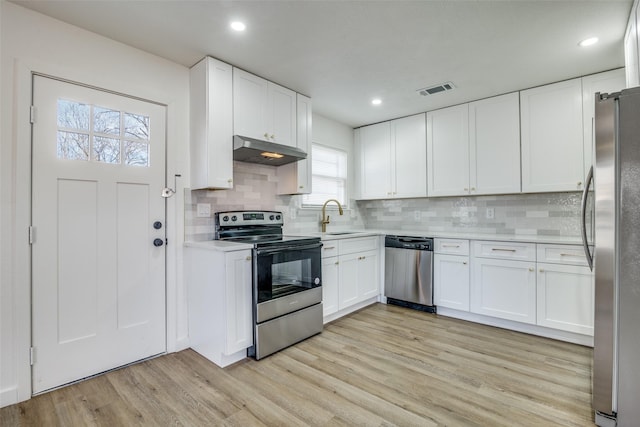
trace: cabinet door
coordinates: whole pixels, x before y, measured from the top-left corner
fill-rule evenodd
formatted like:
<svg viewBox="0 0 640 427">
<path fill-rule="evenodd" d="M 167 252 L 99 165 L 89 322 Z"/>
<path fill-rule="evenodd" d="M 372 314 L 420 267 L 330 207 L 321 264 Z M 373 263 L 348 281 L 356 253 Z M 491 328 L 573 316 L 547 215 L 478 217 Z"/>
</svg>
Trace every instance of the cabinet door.
<svg viewBox="0 0 640 427">
<path fill-rule="evenodd" d="M 427 145 L 428 197 L 464 195 L 469 194 L 469 148 L 468 125 L 468 103 L 435 111 L 427 112 Z"/>
<path fill-rule="evenodd" d="M 537 275 L 537 321 L 538 325 L 592 336 L 594 323 L 594 276 L 588 267 L 539 263 Z"/>
<path fill-rule="evenodd" d="M 233 187 L 233 155 L 232 151 L 233 121 L 233 88 L 232 67 L 213 58 L 207 57 L 193 67 L 190 72 L 190 135 L 191 189 L 227 189 Z"/>
<path fill-rule="evenodd" d="M 446 307 L 464 311 L 469 311 L 470 288 L 469 287 L 470 281 L 469 256 L 434 254 L 434 302 L 436 306 Z"/>
<path fill-rule="evenodd" d="M 584 177 L 586 177 L 589 169 L 593 163 L 595 146 L 594 139 L 595 98 L 595 92 L 606 93 L 611 93 L 619 91 L 625 88 L 625 73 L 623 68 L 618 69 L 592 75 L 586 76 L 582 78 L 583 100 L 583 120 L 584 164 Z"/>
<path fill-rule="evenodd" d="M 296 126 L 296 118 L 297 106 L 296 93 L 291 90 L 270 82 L 268 83 L 268 126 L 267 130 L 268 134 L 268 140 L 276 143 L 294 147 L 297 147 Z"/>
<path fill-rule="evenodd" d="M 581 79 L 574 79 L 520 92 L 521 110 L 522 182 L 522 192 L 578 191 L 583 189 L 583 145 L 582 116 L 582 92 Z"/>
<path fill-rule="evenodd" d="M 525 323 L 536 324 L 536 283 L 535 262 L 474 258 L 473 274 L 471 284 L 471 299 L 470 304 L 471 312 Z"/>
<path fill-rule="evenodd" d="M 339 286 L 338 292 L 339 296 L 339 301 L 338 308 L 341 310 L 358 302 L 358 261 L 359 254 L 347 254 L 339 257 L 339 282 L 338 280 Z"/>
<path fill-rule="evenodd" d="M 357 275 L 358 289 L 358 300 L 361 301 L 380 295 L 379 267 L 380 269 L 378 251 L 374 250 L 358 254 L 358 271 Z"/>
<path fill-rule="evenodd" d="M 427 197 L 427 177 L 426 132 L 426 118 L 424 113 L 391 121 L 391 128 L 394 150 L 394 163 L 391 188 L 394 197 Z"/>
<path fill-rule="evenodd" d="M 268 104 L 269 82 L 259 77 L 236 68 L 233 68 L 233 114 L 234 134 L 265 140 L 270 134 L 268 115 Z"/>
<path fill-rule="evenodd" d="M 634 2 L 629 18 L 627 29 L 625 35 L 624 42 L 625 62 L 626 84 L 627 88 L 635 87 L 640 85 L 639 53 L 638 32 L 637 17 L 638 3 Z"/>
<path fill-rule="evenodd" d="M 236 252 L 229 252 L 225 254 L 226 281 L 225 285 L 226 293 L 226 310 L 227 329 L 225 354 L 231 354 L 240 351 L 251 346 L 253 342 L 252 323 L 252 274 L 251 251 L 238 251 Z"/>
<path fill-rule="evenodd" d="M 284 165 L 276 168 L 276 172 L 278 179 L 277 190 L 277 194 L 281 195 L 298 194 L 311 194 L 311 179 L 312 149 L 311 145 L 312 137 L 312 103 L 310 98 L 297 94 L 297 124 L 296 128 L 297 136 L 297 147 L 308 153 L 306 159 Z"/>
<path fill-rule="evenodd" d="M 359 142 L 360 160 L 360 183 L 361 187 L 360 196 L 363 199 L 379 199 L 391 197 L 391 184 L 390 180 L 391 172 L 391 163 L 390 122 L 386 122 L 360 128 Z"/>
<path fill-rule="evenodd" d="M 338 311 L 339 299 L 339 266 L 338 257 L 331 257 L 322 259 L 322 283 L 323 305 L 323 315 L 326 316 L 334 313 Z"/>
<path fill-rule="evenodd" d="M 469 166 L 470 180 L 470 194 L 497 194 L 520 193 L 520 130 L 519 97 L 517 92 L 469 103 L 469 118 L 470 162 Z"/>
</svg>

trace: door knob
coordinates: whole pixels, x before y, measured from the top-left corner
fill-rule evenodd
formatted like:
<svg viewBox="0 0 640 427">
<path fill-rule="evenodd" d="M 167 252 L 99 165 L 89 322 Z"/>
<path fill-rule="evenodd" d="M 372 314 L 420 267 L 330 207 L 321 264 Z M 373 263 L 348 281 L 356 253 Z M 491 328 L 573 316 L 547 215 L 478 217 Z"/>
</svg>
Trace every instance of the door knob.
<svg viewBox="0 0 640 427">
<path fill-rule="evenodd" d="M 157 238 L 153 241 L 154 246 L 159 247 L 163 246 L 164 242 L 163 239 Z"/>
<path fill-rule="evenodd" d="M 155 221 L 153 224 L 153 228 L 157 230 L 161 229 L 162 227 L 162 222 L 158 221 Z"/>
</svg>

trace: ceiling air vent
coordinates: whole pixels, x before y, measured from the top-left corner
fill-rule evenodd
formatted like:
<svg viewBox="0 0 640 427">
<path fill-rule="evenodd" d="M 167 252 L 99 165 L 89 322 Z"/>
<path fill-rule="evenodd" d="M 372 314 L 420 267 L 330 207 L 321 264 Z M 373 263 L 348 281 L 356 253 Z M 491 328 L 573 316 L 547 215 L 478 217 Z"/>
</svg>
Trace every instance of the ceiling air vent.
<svg viewBox="0 0 640 427">
<path fill-rule="evenodd" d="M 417 90 L 418 93 L 423 96 L 433 95 L 442 92 L 451 90 L 455 88 L 454 84 L 451 82 L 447 82 L 432 86 Z"/>
</svg>

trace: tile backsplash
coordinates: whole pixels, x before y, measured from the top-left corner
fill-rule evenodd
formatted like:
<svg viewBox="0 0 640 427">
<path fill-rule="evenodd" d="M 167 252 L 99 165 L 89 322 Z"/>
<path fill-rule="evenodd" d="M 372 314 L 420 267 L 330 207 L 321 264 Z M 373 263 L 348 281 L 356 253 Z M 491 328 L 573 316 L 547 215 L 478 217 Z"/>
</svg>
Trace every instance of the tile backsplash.
<svg viewBox="0 0 640 427">
<path fill-rule="evenodd" d="M 387 200 L 351 201 L 343 216 L 339 216 L 334 205 L 329 205 L 328 210 L 331 219 L 330 230 L 367 229 L 430 231 L 446 231 L 482 233 L 542 235 L 576 237 L 580 236 L 580 192 L 564 193 L 522 194 L 491 196 L 448 197 Z M 214 228 L 213 212 L 227 210 L 274 210 L 284 212 L 286 233 L 320 232 L 320 209 L 301 208 L 301 196 L 277 196 L 276 167 L 234 161 L 234 189 L 213 191 L 203 190 L 185 191 L 185 240 L 209 240 L 213 238 Z M 196 215 L 198 203 L 210 204 L 212 213 L 211 217 L 201 218 Z"/>
</svg>

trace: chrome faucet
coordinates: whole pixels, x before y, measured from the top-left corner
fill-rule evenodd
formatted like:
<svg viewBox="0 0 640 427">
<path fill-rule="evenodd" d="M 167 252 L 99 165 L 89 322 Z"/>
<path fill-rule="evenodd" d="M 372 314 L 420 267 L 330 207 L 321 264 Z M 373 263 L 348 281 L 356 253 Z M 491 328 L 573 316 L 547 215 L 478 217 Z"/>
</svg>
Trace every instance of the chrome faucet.
<svg viewBox="0 0 640 427">
<path fill-rule="evenodd" d="M 322 208 L 322 219 L 321 223 L 322 227 L 322 232 L 325 233 L 326 231 L 326 226 L 330 223 L 330 219 L 328 215 L 327 216 L 325 211 L 327 204 L 332 201 L 336 203 L 338 207 L 340 216 L 341 215 L 343 215 L 343 209 L 341 205 L 338 200 L 334 199 L 328 199 L 324 204 Z"/>
</svg>

